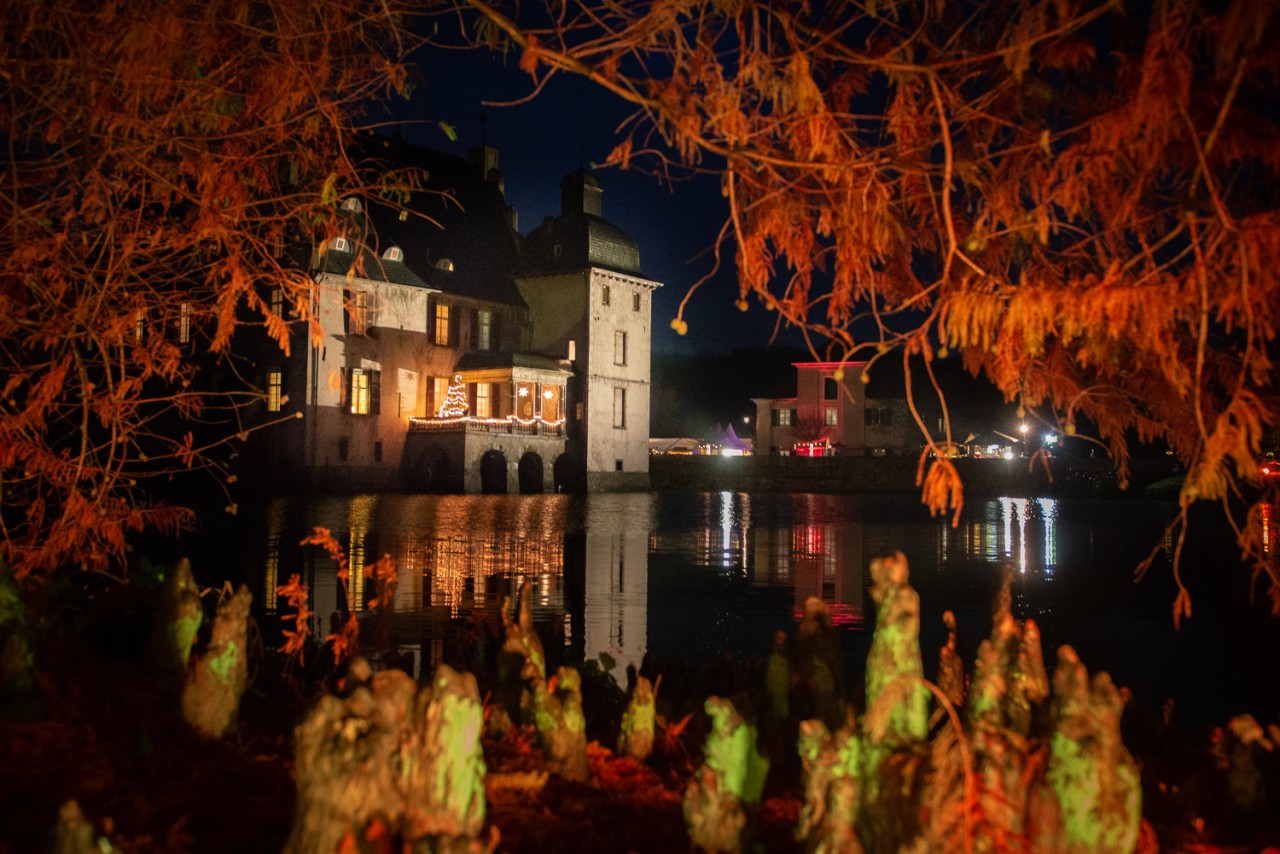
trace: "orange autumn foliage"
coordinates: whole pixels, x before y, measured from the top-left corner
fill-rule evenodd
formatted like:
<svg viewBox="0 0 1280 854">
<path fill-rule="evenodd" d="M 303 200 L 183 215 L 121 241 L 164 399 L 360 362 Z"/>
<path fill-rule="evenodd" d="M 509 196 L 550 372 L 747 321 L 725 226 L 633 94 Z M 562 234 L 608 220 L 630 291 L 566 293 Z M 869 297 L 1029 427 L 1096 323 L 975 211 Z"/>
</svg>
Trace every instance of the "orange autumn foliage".
<svg viewBox="0 0 1280 854">
<path fill-rule="evenodd" d="M 0 411 L 0 559 L 21 578 L 40 578 L 63 568 L 116 569 L 122 564 L 127 534 L 151 527 L 175 531 L 190 513 L 157 501 L 154 488 L 179 472 L 204 471 L 222 485 L 233 479 L 226 466 L 247 430 L 246 411 L 265 399 L 230 347 L 236 328 L 253 325 L 287 348 L 289 323 L 308 323 L 310 278 L 284 254 L 287 246 L 319 244 L 344 227 L 337 208 L 342 194 L 374 190 L 345 150 L 371 97 L 407 91 L 401 58 L 418 43 L 400 27 L 406 10 L 397 2 L 341 3 L 324 0 L 270 5 L 239 0 L 209 6 L 165 0 L 120 4 L 81 0 L 52 0 L 6 7 L 4 47 L 0 48 L 0 126 L 5 127 L 0 253 L 0 354 L 5 366 Z"/>
<path fill-rule="evenodd" d="M 352 600 L 351 568 L 346 552 L 328 528 L 317 526 L 299 544 L 318 546 L 324 550 L 337 566 L 336 576 L 349 612 L 338 631 L 324 637 L 325 643 L 331 643 L 335 666 L 358 655 L 360 626 L 357 611 L 361 604 Z M 398 576 L 394 559 L 386 553 L 374 563 L 359 568 L 366 582 L 373 581 L 373 594 L 362 604 L 366 609 L 386 611 L 392 608 Z M 301 653 L 307 633 L 306 620 L 314 613 L 306 609 L 307 587 L 301 584 L 297 575 L 291 577 L 288 584 L 279 588 L 280 595 L 291 594 L 288 600 L 294 609 L 294 615 L 284 615 L 285 622 L 294 624 L 295 630 L 284 630 L 286 642 L 279 650 L 286 654 Z"/>
<path fill-rule="evenodd" d="M 718 173 L 728 208 L 715 258 L 734 258 L 740 294 L 826 341 L 824 359 L 875 361 L 897 351 L 915 369 L 952 350 L 1011 401 L 1063 433 L 1090 437 L 1109 452 L 1123 483 L 1135 443 L 1165 443 L 1188 472 L 1180 497 L 1179 530 L 1195 501 L 1218 501 L 1236 527 L 1241 553 L 1268 582 L 1273 608 L 1280 613 L 1280 574 L 1275 553 L 1266 551 L 1257 507 L 1277 499 L 1277 482 L 1262 483 L 1258 466 L 1267 445 L 1274 451 L 1280 407 L 1274 368 L 1280 289 L 1280 50 L 1280 8 L 1268 0 L 1178 0 L 1139 7 L 1088 0 L 1015 0 L 1005 3 L 951 3 L 911 0 L 819 4 L 708 0 L 590 0 L 548 8 L 489 0 L 462 0 L 484 23 L 475 30 L 490 45 L 516 44 L 536 81 L 563 71 L 583 75 L 638 107 L 610 162 L 627 168 L 648 157 L 664 175 L 681 167 Z M 958 511 L 963 491 L 948 461 L 921 458 L 922 497 L 935 512 Z M 1189 596 L 1180 578 L 1174 620 L 1189 613 Z M 932 449 L 954 437 L 933 434 L 920 424 Z"/>
</svg>

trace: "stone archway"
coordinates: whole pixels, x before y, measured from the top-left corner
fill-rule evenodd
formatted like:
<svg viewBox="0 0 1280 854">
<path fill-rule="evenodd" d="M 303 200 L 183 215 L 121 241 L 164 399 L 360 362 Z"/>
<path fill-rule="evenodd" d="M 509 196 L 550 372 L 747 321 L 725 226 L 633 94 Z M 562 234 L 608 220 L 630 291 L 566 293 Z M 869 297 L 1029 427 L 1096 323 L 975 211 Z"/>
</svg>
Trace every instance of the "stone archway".
<svg viewBox="0 0 1280 854">
<path fill-rule="evenodd" d="M 518 471 L 519 493 L 524 494 L 540 494 L 544 492 L 544 465 L 541 457 L 533 451 L 528 451 L 521 456 L 518 463 Z"/>
<path fill-rule="evenodd" d="M 480 460 L 480 474 L 481 492 L 485 494 L 507 494 L 507 463 L 505 455 L 499 450 L 493 449 L 484 453 Z"/>
</svg>

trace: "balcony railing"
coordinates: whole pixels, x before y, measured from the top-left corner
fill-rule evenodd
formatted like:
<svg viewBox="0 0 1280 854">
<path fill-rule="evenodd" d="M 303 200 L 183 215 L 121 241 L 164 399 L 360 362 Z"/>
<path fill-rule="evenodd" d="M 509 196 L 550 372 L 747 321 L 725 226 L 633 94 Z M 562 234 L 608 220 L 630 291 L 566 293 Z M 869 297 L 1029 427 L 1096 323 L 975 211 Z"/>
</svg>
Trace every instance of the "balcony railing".
<svg viewBox="0 0 1280 854">
<path fill-rule="evenodd" d="M 483 432 L 503 434 L 560 437 L 564 436 L 564 420 L 548 421 L 538 418 L 526 420 L 511 416 L 503 418 L 480 418 L 472 416 L 459 416 L 455 417 L 410 417 L 409 422 L 409 432 L 446 432 L 460 429 Z"/>
</svg>

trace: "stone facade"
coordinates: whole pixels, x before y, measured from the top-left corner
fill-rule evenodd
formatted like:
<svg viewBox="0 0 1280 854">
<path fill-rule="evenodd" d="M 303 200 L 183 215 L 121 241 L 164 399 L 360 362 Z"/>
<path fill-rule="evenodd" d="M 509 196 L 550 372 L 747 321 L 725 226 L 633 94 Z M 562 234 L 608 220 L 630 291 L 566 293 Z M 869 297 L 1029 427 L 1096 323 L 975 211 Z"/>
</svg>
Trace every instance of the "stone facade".
<svg viewBox="0 0 1280 854">
<path fill-rule="evenodd" d="M 595 177 L 578 171 L 564 179 L 562 212 L 524 239 L 514 230 L 515 214 L 505 203 L 496 150 L 478 149 L 470 164 L 384 139 L 372 144 L 392 164 L 423 166 L 452 202 L 440 208 L 440 192 L 415 193 L 402 212 L 350 198 L 342 206 L 350 228 L 311 256 L 314 284 L 310 308 L 321 333 L 315 338 L 295 323 L 288 358 L 268 347 L 259 350 L 258 377 L 268 395 L 264 420 L 287 420 L 264 436 L 257 449 L 266 471 L 304 483 L 351 489 L 397 488 L 441 492 L 529 492 L 647 488 L 652 291 L 660 285 L 641 276 L 638 249 L 626 234 L 600 217 L 602 188 Z"/>
</svg>

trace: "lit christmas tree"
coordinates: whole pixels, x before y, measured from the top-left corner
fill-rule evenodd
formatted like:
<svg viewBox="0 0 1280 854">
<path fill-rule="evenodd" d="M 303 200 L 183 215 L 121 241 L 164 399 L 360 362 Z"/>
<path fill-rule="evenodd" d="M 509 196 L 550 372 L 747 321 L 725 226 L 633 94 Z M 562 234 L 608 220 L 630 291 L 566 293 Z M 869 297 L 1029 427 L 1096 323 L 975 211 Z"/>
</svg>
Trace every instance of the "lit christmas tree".
<svg viewBox="0 0 1280 854">
<path fill-rule="evenodd" d="M 445 418 L 454 418 L 466 416 L 469 410 L 465 389 L 460 374 L 456 374 L 448 388 L 445 399 L 438 411 L 438 417 Z"/>
</svg>

